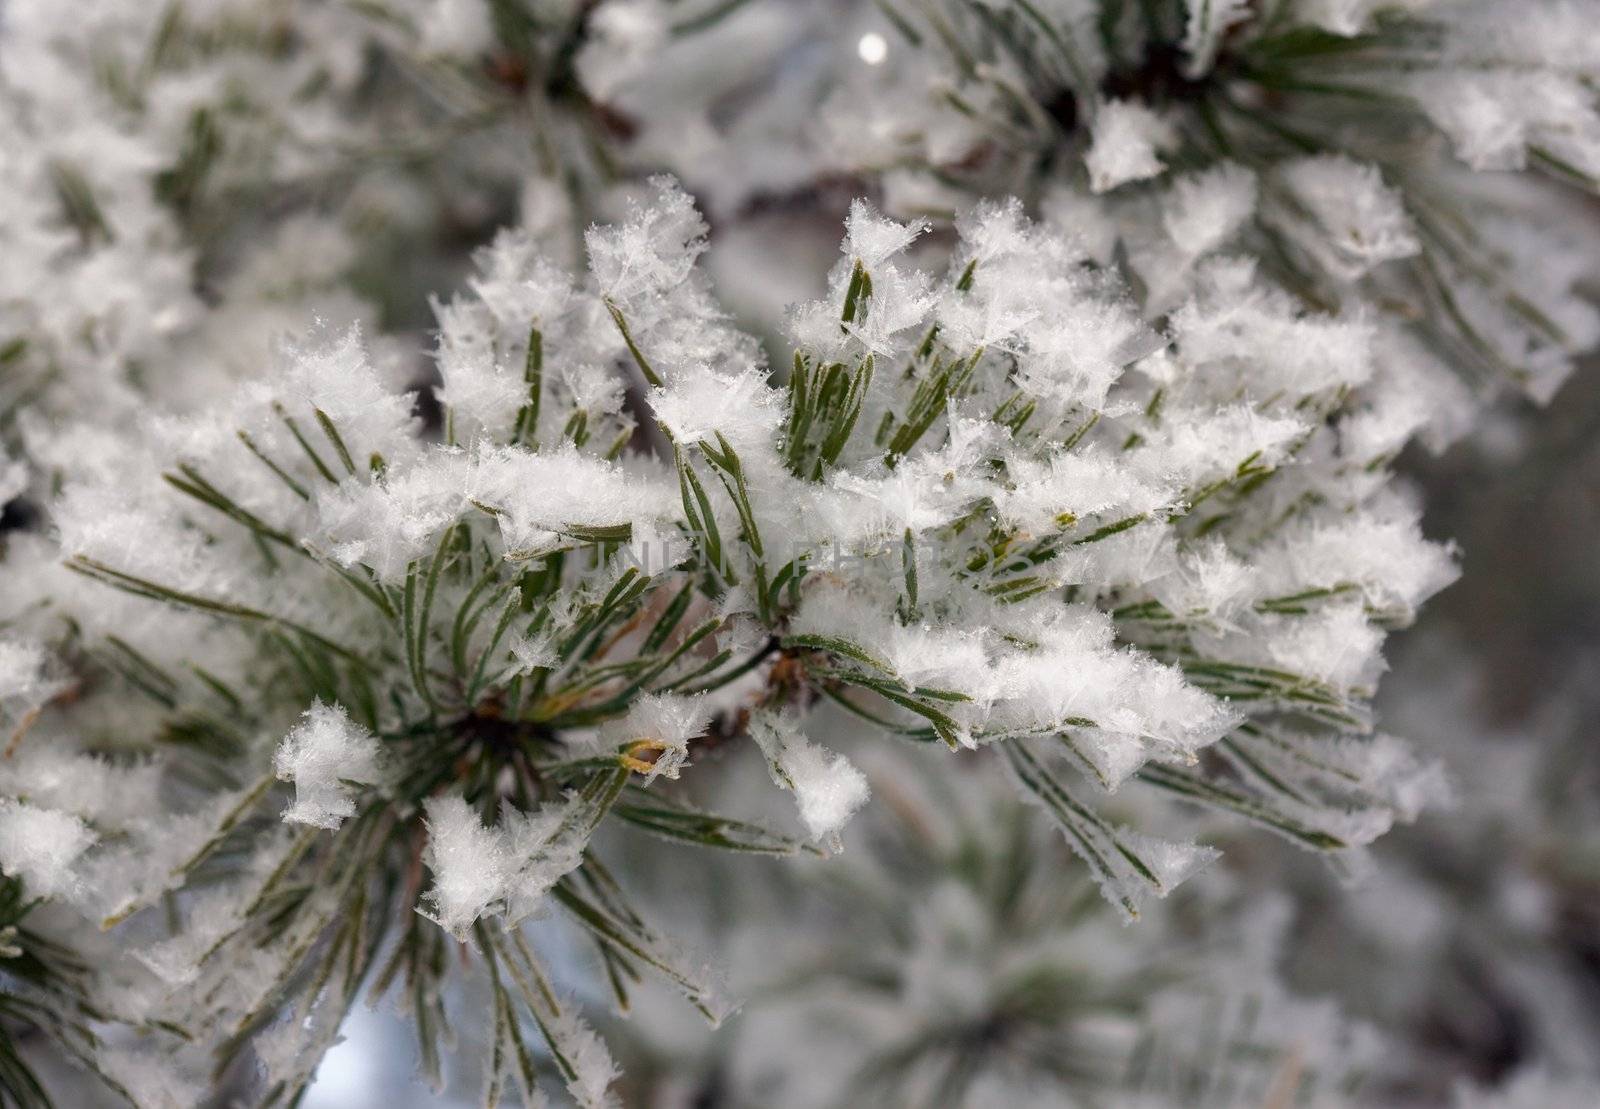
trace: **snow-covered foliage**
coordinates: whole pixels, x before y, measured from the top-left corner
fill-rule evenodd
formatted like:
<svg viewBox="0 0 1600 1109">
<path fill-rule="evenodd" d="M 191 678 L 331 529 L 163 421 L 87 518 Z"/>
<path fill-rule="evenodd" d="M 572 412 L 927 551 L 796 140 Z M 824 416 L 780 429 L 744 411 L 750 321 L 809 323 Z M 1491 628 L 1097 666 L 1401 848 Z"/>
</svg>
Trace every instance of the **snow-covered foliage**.
<svg viewBox="0 0 1600 1109">
<path fill-rule="evenodd" d="M 424 270 L 420 293 L 389 277 L 397 255 L 448 271 L 465 249 L 428 243 L 432 227 L 455 225 L 473 246 L 517 213 L 568 263 L 609 175 L 608 128 L 618 126 L 591 103 L 573 74 L 574 54 L 585 35 L 583 4 L 556 2 L 531 10 L 473 0 L 288 0 L 279 4 L 99 2 L 87 11 L 42 0 L 23 0 L 0 11 L 0 138 L 8 152 L 0 177 L 0 237 L 9 260 L 0 284 L 0 447 L 21 445 L 45 482 L 60 463 L 47 417 L 69 411 L 75 419 L 123 420 L 152 398 L 182 409 L 215 399 L 260 370 L 278 333 L 304 330 L 311 319 L 421 326 L 419 308 L 435 277 Z M 537 142 L 527 141 L 528 117 L 538 120 Z"/>
<path fill-rule="evenodd" d="M 243 1091 L 260 1104 L 295 1104 L 360 994 L 395 997 L 416 1028 L 421 1074 L 438 1086 L 459 998 L 489 999 L 482 1067 L 490 1105 L 560 1085 L 582 1106 L 616 1104 L 618 1068 L 568 990 L 570 953 L 533 922 L 552 915 L 589 942 L 616 1006 L 650 973 L 716 1024 L 731 1011 L 712 967 L 632 905 L 618 859 L 671 873 L 681 857 L 618 842 L 629 828 L 686 846 L 841 863 L 862 813 L 897 805 L 913 771 L 867 760 L 894 743 L 995 801 L 1011 838 L 979 844 L 980 873 L 944 882 L 962 849 L 934 835 L 915 874 L 869 861 L 858 880 L 927 910 L 888 937 L 904 1017 L 1001 1002 L 1010 942 L 1049 954 L 1042 972 L 1093 979 L 1089 1009 L 1051 987 L 1028 1001 L 1052 1053 L 1067 1052 L 1108 1005 L 1156 1037 L 1135 1089 L 1125 1040 L 1111 1047 L 1111 1088 L 1162 1105 L 1215 1080 L 1272 1101 L 1279 1064 L 1341 1073 L 1351 1026 L 1268 985 L 1267 960 L 1217 943 L 1251 916 L 1193 878 L 1262 829 L 1358 875 L 1369 844 L 1449 797 L 1443 769 L 1376 724 L 1385 637 L 1458 574 L 1454 549 L 1423 537 L 1419 497 L 1392 469 L 1411 442 L 1437 451 L 1466 435 L 1503 378 L 1545 402 L 1600 331 L 1586 292 L 1600 240 L 1544 176 L 1589 186 L 1600 162 L 1596 58 L 1579 3 L 1188 2 L 774 4 L 771 0 L 307 0 L 75 6 L 0 2 L 0 244 L 0 985 L 0 1101 L 38 1099 L 11 1028 L 32 1029 L 135 1106 L 187 1106 Z M 735 236 L 777 213 L 805 229 L 806 251 L 756 255 L 798 292 L 783 318 L 736 319 L 706 213 Z M 1177 888 L 1204 908 L 1192 997 L 1131 972 L 1174 936 Z M 1230 1020 L 1276 1013 L 1254 1061 L 1210 1072 L 1198 1034 L 1216 1007 Z M 1101 897 L 1089 944 L 1055 915 L 1080 899 L 1036 867 L 1063 839 Z M 759 796 L 718 797 L 712 760 L 747 761 L 766 782 Z M 1023 922 L 985 919 L 1013 879 L 1037 891 L 1046 911 Z M 1049 1075 L 973 1075 L 972 1097 L 1013 1097 Z M 845 1052 L 890 1051 L 879 1026 L 852 1038 Z M 817 267 L 814 226 L 844 243 Z M 1161 917 L 1144 938 L 1105 925 Z"/>
<path fill-rule="evenodd" d="M 1587 1104 L 1600 1084 L 1600 1010 L 1595 1009 L 1589 960 L 1600 917 L 1600 750 L 1595 741 L 1600 593 L 1591 570 L 1600 506 L 1570 491 L 1591 488 L 1600 469 L 1600 447 L 1592 433 L 1600 397 L 1592 374 L 1574 381 L 1555 412 L 1524 411 L 1501 419 L 1496 439 L 1483 435 L 1430 466 L 1423 476 L 1436 495 L 1433 518 L 1462 539 L 1469 571 L 1393 656 L 1380 707 L 1386 723 L 1447 764 L 1458 804 L 1385 840 L 1373 880 L 1347 892 L 1319 888 L 1275 867 L 1253 877 L 1262 886 L 1298 885 L 1306 925 L 1291 952 L 1296 975 L 1309 988 L 1336 994 L 1386 1031 L 1393 1066 L 1405 1074 L 1406 1101 L 1448 1105 L 1455 1089 L 1462 1104 Z M 1526 454 L 1508 454 L 1508 431 Z M 1447 494 L 1457 488 L 1474 491 L 1458 502 Z"/>
<path fill-rule="evenodd" d="M 1481 390 L 1505 381 L 1546 403 L 1571 370 L 1573 357 L 1600 342 L 1600 319 L 1574 286 L 1595 273 L 1592 230 L 1577 244 L 1552 180 L 1592 191 L 1600 179 L 1600 53 L 1594 45 L 1592 4 L 1567 0 L 1408 0 L 1392 3 L 1338 0 L 1023 3 L 862 3 L 855 30 L 886 41 L 883 59 L 868 66 L 838 51 L 815 123 L 798 123 L 820 165 L 877 179 L 892 213 L 949 215 L 981 196 L 1015 192 L 1049 207 L 1057 190 L 1092 190 L 1097 200 L 1070 199 L 1073 212 L 1107 253 L 1117 243 L 1130 270 L 1151 289 L 1150 310 L 1174 308 L 1186 290 L 1200 241 L 1247 250 L 1305 305 L 1400 322 Z M 1537 170 L 1513 179 L 1466 170 Z M 1427 375 L 1419 354 L 1405 360 L 1407 371 Z"/>
<path fill-rule="evenodd" d="M 869 791 L 859 771 L 803 734 L 819 695 L 880 731 L 951 747 L 1002 746 L 1019 787 L 1055 821 L 1125 917 L 1178 885 L 1216 852 L 1110 823 L 1091 800 L 1130 782 L 1240 813 L 1304 845 L 1342 858 L 1430 799 L 1432 775 L 1368 719 L 1383 632 L 1455 575 L 1449 553 L 1419 537 L 1414 509 L 1387 487 L 1381 460 L 1345 455 L 1343 426 L 1376 373 L 1377 329 L 1364 320 L 1308 316 L 1240 259 L 1212 259 L 1163 336 L 1067 232 L 1027 221 L 1014 204 L 978 208 L 940 278 L 907 257 L 920 230 L 855 206 L 826 298 L 795 308 L 793 369 L 786 389 L 769 384 L 758 348 L 719 311 L 695 265 L 706 231 L 687 196 L 663 180 L 622 224 L 590 231 L 591 277 L 579 282 L 537 257 L 525 235 L 504 234 L 482 255 L 471 295 L 439 307 L 444 439 L 421 438 L 410 396 L 387 389 L 354 330 L 283 347 L 278 368 L 207 410 L 160 419 L 101 448 L 122 465 L 69 479 L 51 510 L 66 568 L 88 581 L 18 623 L 38 640 L 62 639 L 62 619 L 152 693 L 157 728 L 187 727 L 217 746 L 202 761 L 229 778 L 192 787 L 182 814 L 96 846 L 78 815 L 18 800 L 5 813 L 6 870 L 108 922 L 130 918 L 177 888 L 196 893 L 189 920 L 146 959 L 168 983 L 158 1007 L 198 1038 L 270 1012 L 278 985 L 319 964 L 338 987 L 308 998 L 272 1082 L 303 1083 L 403 907 L 394 966 L 422 976 L 444 930 L 537 981 L 514 926 L 553 900 L 571 910 L 614 957 L 660 968 L 709 1014 L 721 1003 L 588 872 L 590 834 L 613 814 L 666 834 L 761 850 L 794 850 L 780 835 L 644 799 L 652 779 L 683 775 L 708 728 L 747 730 L 812 838 L 832 845 Z M 217 889 L 195 880 L 219 851 L 239 859 Z M 34 648 L 14 685 L 37 702 L 43 664 Z M 280 914 L 264 912 L 300 874 L 314 885 Z M 640 452 L 634 410 L 653 417 L 661 446 Z M 193 756 L 170 750 L 168 772 L 194 774 Z M 294 785 L 287 809 L 269 804 L 277 780 Z M 526 1051 L 508 1023 L 504 1051 Z"/>
<path fill-rule="evenodd" d="M 693 1045 L 647 1018 L 619 1038 L 619 1052 L 647 1074 L 667 1071 L 683 1096 L 718 1088 L 735 1103 L 807 1107 L 856 1103 L 987 1107 L 1001 1105 L 1229 1106 L 1271 1104 L 1336 1107 L 1379 1103 L 1373 1083 L 1385 1057 L 1379 1035 L 1326 1000 L 1297 996 L 1281 983 L 1276 967 L 1291 918 L 1288 899 L 1252 897 L 1225 879 L 1201 891 L 1189 886 L 1135 928 L 1124 928 L 1081 876 L 1062 880 L 1067 850 L 1009 791 L 1004 770 L 987 754 L 959 767 L 881 748 L 863 760 L 868 775 L 895 799 L 862 815 L 851 851 L 841 858 L 769 870 L 755 890 L 725 906 L 736 910 L 725 946 L 752 998 L 721 1043 Z M 640 1103 L 657 1103 L 672 1086 L 634 1090 Z M 1176 965 L 1159 953 L 1185 951 Z"/>
</svg>

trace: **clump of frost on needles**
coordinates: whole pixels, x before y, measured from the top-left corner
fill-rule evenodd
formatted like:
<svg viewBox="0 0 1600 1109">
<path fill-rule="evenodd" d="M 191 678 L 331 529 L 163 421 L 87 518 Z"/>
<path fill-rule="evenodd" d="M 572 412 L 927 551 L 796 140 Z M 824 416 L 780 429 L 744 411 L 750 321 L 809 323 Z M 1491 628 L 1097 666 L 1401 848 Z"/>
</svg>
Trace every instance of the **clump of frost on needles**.
<svg viewBox="0 0 1600 1109">
<path fill-rule="evenodd" d="M 579 281 L 542 258 L 527 234 L 508 230 L 483 252 L 470 294 L 438 307 L 443 438 L 423 436 L 411 395 L 391 390 L 353 329 L 285 345 L 277 367 L 206 411 L 150 419 L 146 433 L 86 429 L 96 449 L 49 506 L 65 567 L 40 539 L 19 535 L 7 558 L 22 588 L 6 604 L 8 703 L 29 706 L 5 772 L 5 873 L 33 885 L 45 861 L 71 875 L 42 889 L 94 922 L 125 928 L 139 965 L 113 974 L 97 1013 L 145 1030 L 136 1064 L 183 1083 L 254 1042 L 267 1103 L 303 1090 L 357 995 L 403 983 L 426 1074 L 437 1081 L 451 941 L 468 943 L 493 987 L 488 1100 L 515 1084 L 535 1097 L 534 1027 L 579 1103 L 603 1105 L 613 1066 L 516 925 L 556 907 L 591 937 L 618 996 L 645 969 L 661 975 L 713 1021 L 726 1010 L 703 968 L 632 909 L 591 838 L 603 822 L 705 846 L 778 854 L 832 848 L 869 789 L 851 763 L 807 734 L 819 703 L 859 718 L 869 733 L 951 750 L 993 745 L 1126 920 L 1216 856 L 1214 849 L 1115 824 L 1096 810 L 1124 786 L 1237 814 L 1341 863 L 1438 793 L 1434 772 L 1372 726 L 1369 709 L 1384 634 L 1456 573 L 1448 551 L 1421 538 L 1413 505 L 1391 486 L 1383 460 L 1430 418 L 1424 406 L 1391 418 L 1383 374 L 1391 340 L 1361 314 L 1309 314 L 1246 258 L 1207 253 L 1161 332 L 1067 226 L 1028 222 L 1017 204 L 982 204 L 959 223 L 959 241 L 942 275 L 915 265 L 908 252 L 923 230 L 855 205 L 826 297 L 794 309 L 787 384 L 775 384 L 757 344 L 730 324 L 696 265 L 707 229 L 686 194 L 662 179 L 622 223 L 589 231 L 590 275 Z M 795 797 L 804 838 L 692 808 L 669 785 L 691 771 L 695 745 L 745 741 Z M 74 696 L 39 705 L 51 666 L 32 643 L 75 665 Z M 133 1050 L 99 1045 L 81 1055 L 116 1085 Z M 60 792 L 62 759 L 105 789 Z"/>
</svg>

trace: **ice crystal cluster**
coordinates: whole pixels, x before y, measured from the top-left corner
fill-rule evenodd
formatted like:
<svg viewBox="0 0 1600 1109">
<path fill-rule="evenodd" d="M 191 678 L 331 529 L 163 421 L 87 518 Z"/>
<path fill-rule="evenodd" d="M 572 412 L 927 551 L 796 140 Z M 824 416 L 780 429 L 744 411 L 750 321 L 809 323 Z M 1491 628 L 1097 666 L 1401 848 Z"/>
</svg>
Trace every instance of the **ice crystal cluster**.
<svg viewBox="0 0 1600 1109">
<path fill-rule="evenodd" d="M 1410 443 L 1438 450 L 1466 435 L 1506 381 L 1547 402 L 1600 329 L 1586 295 L 1597 239 L 1572 196 L 1600 171 L 1595 8 L 1575 3 L 1159 2 L 790 4 L 446 0 L 60 5 L 32 0 L 0 6 L 0 243 L 0 502 L 0 1094 L 41 1105 L 40 1054 L 94 1075 L 96 1093 L 145 1107 L 298 1102 L 357 1001 L 392 999 L 415 1028 L 419 1071 L 437 1085 L 468 1001 L 485 1102 L 617 1104 L 619 1070 L 580 996 L 622 1008 L 653 977 L 715 1024 L 736 1006 L 680 912 L 663 926 L 627 890 L 702 865 L 692 848 L 817 859 L 876 898 L 843 928 L 864 959 L 831 1044 L 782 1031 L 793 1015 L 758 1007 L 728 1039 L 743 1097 L 790 1106 L 869 1096 L 977 1105 L 1102 1096 L 1120 1104 L 1336 1104 L 1376 1059 L 1365 1030 L 1273 982 L 1274 910 L 1247 912 L 1255 831 L 1275 834 L 1355 879 L 1372 869 L 1368 845 L 1449 797 L 1446 772 L 1374 719 L 1385 637 L 1458 575 L 1453 548 L 1422 536 L 1420 499 L 1393 469 Z M 797 260 L 844 233 L 831 263 L 793 262 L 783 318 L 735 319 L 705 213 Z M 840 859 L 853 818 L 887 803 L 907 842 Z M 771 196 L 811 209 L 800 249 L 761 218 Z M 1213 1060 L 1203 1027 L 1222 1011 L 1241 1039 Z M 546 917 L 587 943 L 584 982 Z M 941 782 L 950 803 L 909 804 L 920 780 Z M 727 785 L 743 761 L 762 769 L 764 791 Z M 971 1012 L 952 1040 L 929 1018 Z M 1219 842 L 1246 859 L 1221 875 Z"/>
</svg>

